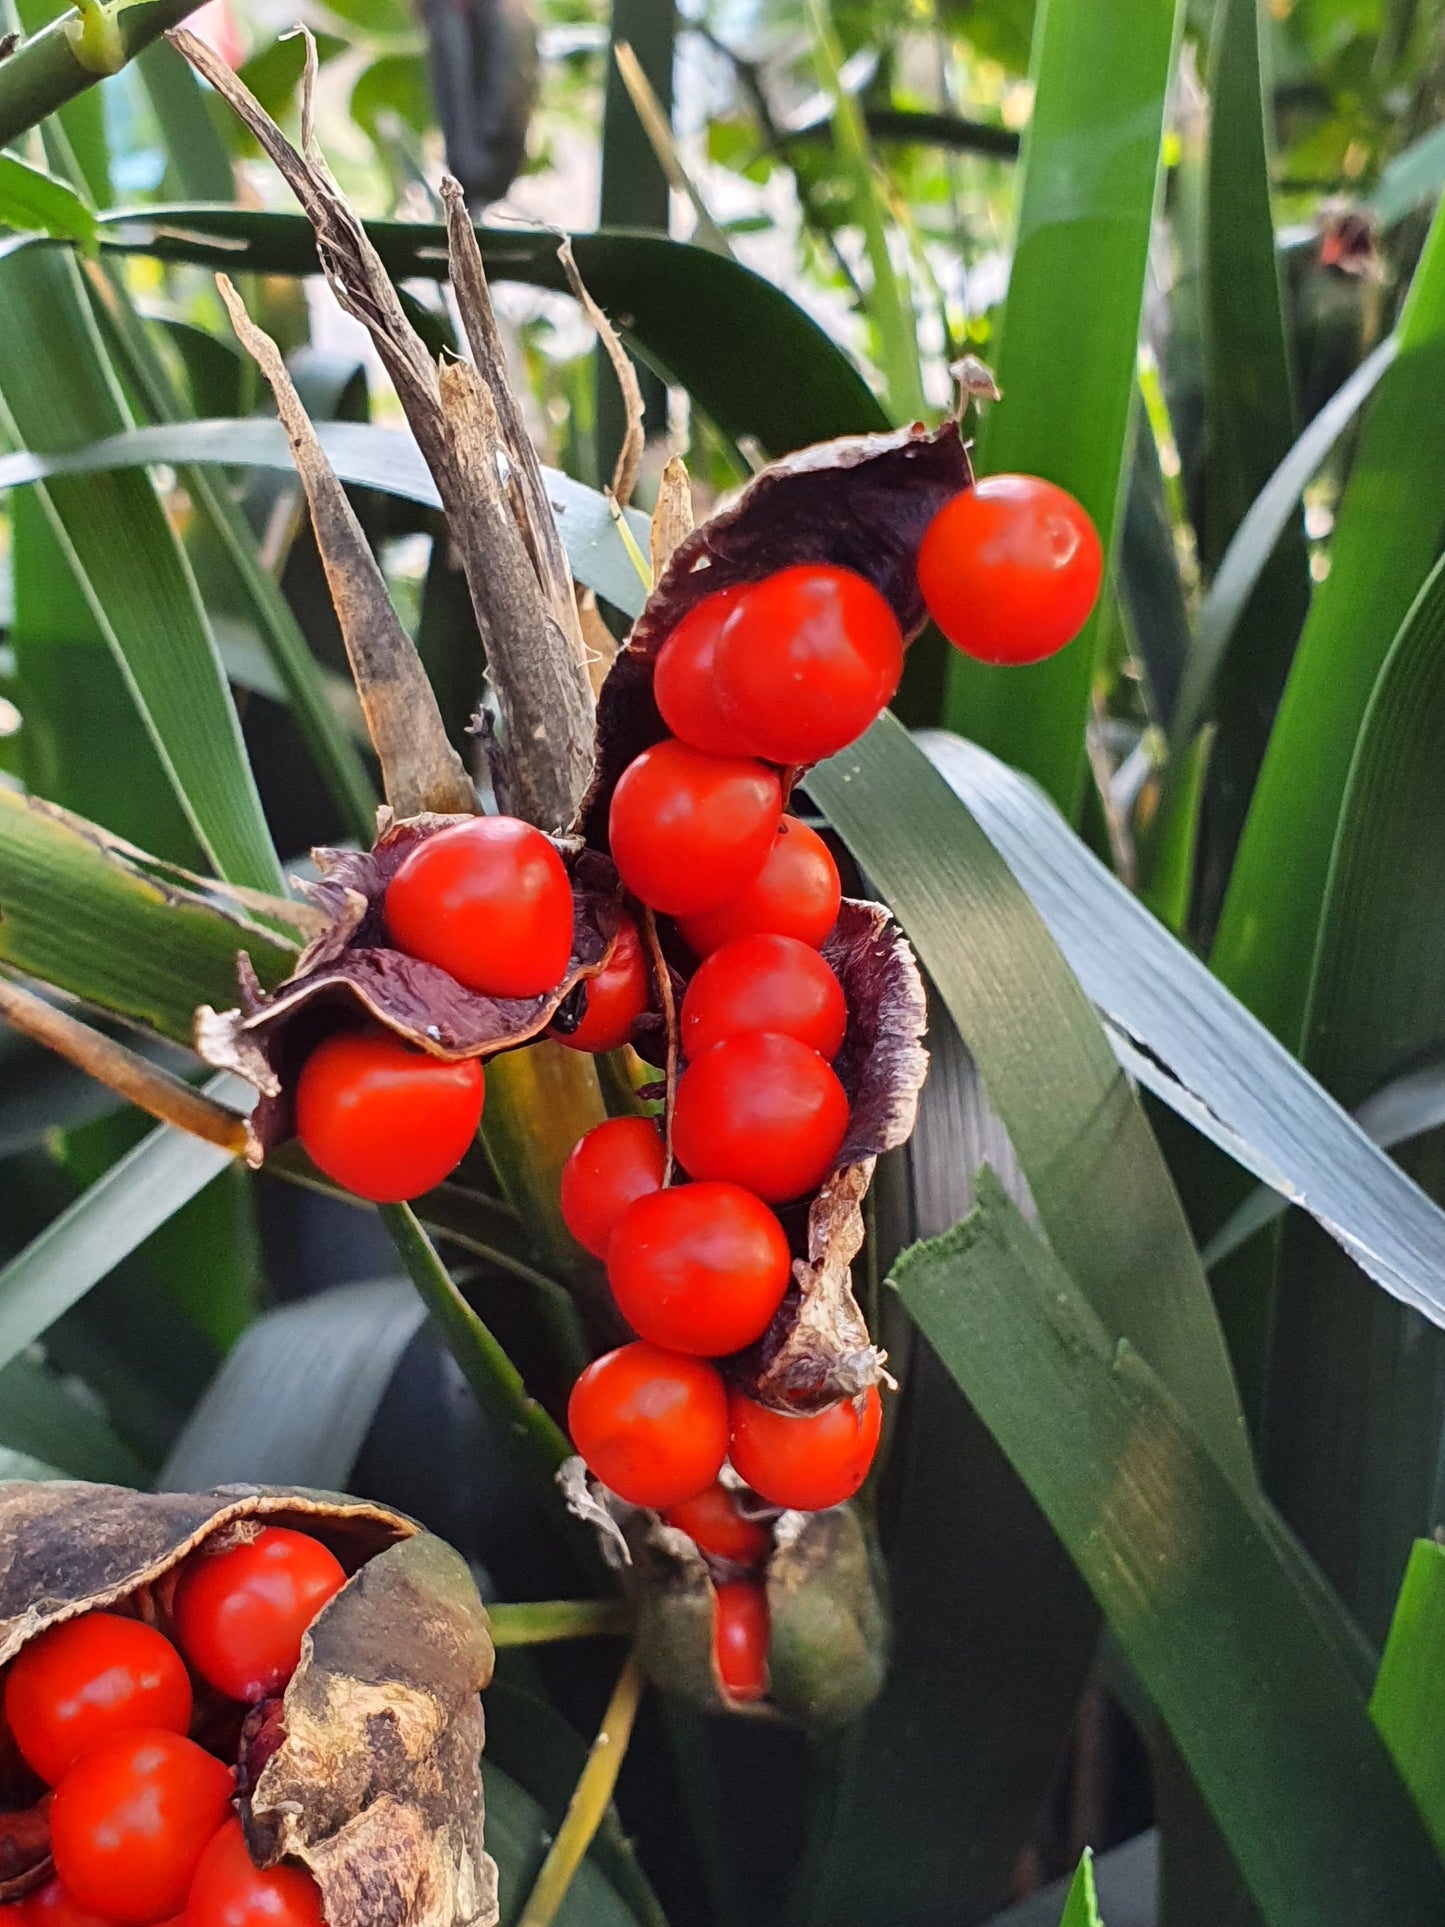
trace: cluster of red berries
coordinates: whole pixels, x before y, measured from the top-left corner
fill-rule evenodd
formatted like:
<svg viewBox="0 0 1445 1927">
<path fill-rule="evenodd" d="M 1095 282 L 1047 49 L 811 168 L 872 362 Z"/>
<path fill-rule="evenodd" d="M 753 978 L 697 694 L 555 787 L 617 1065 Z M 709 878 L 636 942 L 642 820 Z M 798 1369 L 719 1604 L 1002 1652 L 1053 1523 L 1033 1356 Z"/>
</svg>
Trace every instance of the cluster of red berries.
<svg viewBox="0 0 1445 1927">
<path fill-rule="evenodd" d="M 54 1878 L 37 1892 L 0 1909 L 4 1927 L 295 1927 L 323 1927 L 320 1893 L 308 1872 L 293 1865 L 261 1870 L 252 1861 L 235 1811 L 236 1775 L 218 1749 L 236 1750 L 247 1708 L 282 1692 L 300 1660 L 303 1633 L 346 1579 L 341 1564 L 318 1540 L 290 1529 L 268 1527 L 222 1550 L 199 1549 L 182 1565 L 160 1625 L 111 1611 L 94 1611 L 54 1626 L 23 1648 L 4 1678 L 4 1711 L 12 1739 L 25 1762 L 46 1786 Z"/>
</svg>

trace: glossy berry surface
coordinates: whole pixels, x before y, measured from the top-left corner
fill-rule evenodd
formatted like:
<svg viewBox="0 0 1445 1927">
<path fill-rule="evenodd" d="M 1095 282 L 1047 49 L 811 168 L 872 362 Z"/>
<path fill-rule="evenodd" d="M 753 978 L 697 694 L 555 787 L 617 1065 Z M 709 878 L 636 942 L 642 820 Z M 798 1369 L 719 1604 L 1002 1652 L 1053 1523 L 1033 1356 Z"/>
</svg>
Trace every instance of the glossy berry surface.
<svg viewBox="0 0 1445 1927">
<path fill-rule="evenodd" d="M 720 632 L 715 651 L 715 679 L 720 707 L 758 756 L 786 765 L 811 763 L 852 743 L 870 726 L 895 693 L 903 669 L 904 641 L 891 607 L 870 582 L 848 569 L 808 564 L 787 568 L 752 585 Z"/>
<path fill-rule="evenodd" d="M 778 774 L 755 760 L 712 757 L 672 738 L 643 751 L 623 772 L 612 797 L 609 820 L 609 848 L 625 885 L 643 902 L 669 915 L 688 915 L 711 908 L 737 893 L 757 874 L 769 854 L 781 817 L 781 789 Z"/>
<path fill-rule="evenodd" d="M 43 1887 L 28 1896 L 11 1911 L 2 1912 L 6 1922 L 24 1922 L 24 1927 L 112 1927 L 113 1917 L 101 1914 L 80 1904 L 57 1880 L 52 1879 Z"/>
<path fill-rule="evenodd" d="M 320 1891 L 313 1877 L 302 1867 L 282 1864 L 266 1870 L 256 1867 L 247 1848 L 240 1820 L 229 1820 L 208 1844 L 196 1868 L 184 1917 L 185 1927 L 324 1927 Z"/>
<path fill-rule="evenodd" d="M 877 1449 L 881 1423 L 881 1400 L 876 1387 L 870 1387 L 861 1401 L 845 1400 L 813 1416 L 797 1417 L 771 1410 L 735 1391 L 729 1398 L 730 1436 L 729 1454 L 735 1470 L 759 1495 L 776 1505 L 804 1510 L 822 1510 L 849 1500 L 862 1485 Z"/>
<path fill-rule="evenodd" d="M 988 477 L 944 504 L 925 533 L 918 559 L 918 580 L 926 605 L 941 630 L 962 653 L 991 664 L 1031 664 L 1055 654 L 1080 632 L 1094 607 L 1103 578 L 1103 552 L 1092 522 L 1083 507 L 1067 492 L 1036 476 L 1006 474 Z"/>
<path fill-rule="evenodd" d="M 837 920 L 841 899 L 841 885 L 835 861 L 822 838 L 800 819 L 784 815 L 763 866 L 737 894 L 711 910 L 678 920 L 680 935 L 698 957 L 705 957 L 736 937 L 761 932 L 788 935 L 816 949 L 823 943 Z"/>
<path fill-rule="evenodd" d="M 477 817 L 445 829 L 418 845 L 401 865 L 387 889 L 384 914 L 393 939 L 402 950 L 441 967 L 469 989 L 492 996 L 526 998 L 553 992 L 566 972 L 572 948 L 573 910 L 570 880 L 557 850 L 541 832 L 516 818 Z"/>
<path fill-rule="evenodd" d="M 550 1033 L 556 1041 L 570 1048 L 595 1054 L 618 1049 L 628 1042 L 633 1023 L 647 1010 L 651 993 L 651 973 L 636 922 L 624 913 L 613 950 L 602 970 L 583 984 L 585 1004 L 581 1020 L 570 1032 L 555 1028 Z"/>
<path fill-rule="evenodd" d="M 847 1023 L 846 1001 L 837 976 L 816 950 L 794 938 L 761 933 L 736 938 L 710 954 L 701 964 L 688 987 L 681 1009 L 681 1044 L 689 1060 L 729 1037 L 753 1031 L 769 1031 L 792 1037 L 831 1061 L 841 1046 Z"/>
<path fill-rule="evenodd" d="M 191 1718 L 192 1692 L 186 1669 L 173 1644 L 151 1626 L 110 1613 L 93 1612 L 51 1628 L 21 1650 L 5 1679 L 5 1717 L 22 1755 L 38 1775 L 53 1787 L 81 1755 L 114 1734 L 141 1728 L 161 1728 L 185 1734 Z"/>
<path fill-rule="evenodd" d="M 741 588 L 729 588 L 708 596 L 685 616 L 664 642 L 654 666 L 653 694 L 667 728 L 681 741 L 713 755 L 734 756 L 753 754 L 735 724 L 724 715 L 718 703 L 714 672 L 717 637 L 745 593 Z"/>
<path fill-rule="evenodd" d="M 688 1066 L 678 1083 L 673 1123 L 673 1147 L 678 1158 L 693 1178 L 722 1180 L 741 1186 L 772 1203 L 786 1202 L 813 1190 L 833 1168 L 848 1125 L 848 1101 L 836 1074 L 818 1053 L 790 1037 L 764 1032 L 732 1036 L 706 1050 Z"/>
<path fill-rule="evenodd" d="M 739 1507 L 739 1494 L 718 1482 L 693 1498 L 669 1509 L 663 1514 L 665 1523 L 687 1533 L 702 1553 L 744 1565 L 760 1565 L 772 1550 L 772 1534 L 763 1523 L 745 1517 Z"/>
<path fill-rule="evenodd" d="M 57 1787 L 51 1807 L 52 1850 L 57 1876 L 79 1904 L 131 1927 L 164 1920 L 182 1910 L 196 1865 L 208 1842 L 227 1817 L 235 1782 L 231 1770 L 184 1736 L 157 1729 L 113 1736 L 83 1756 Z"/>
<path fill-rule="evenodd" d="M 578 1141 L 564 1164 L 560 1179 L 560 1205 L 564 1221 L 575 1240 L 594 1256 L 605 1259 L 614 1226 L 634 1201 L 661 1188 L 665 1164 L 665 1146 L 656 1125 L 647 1118 L 617 1117 L 594 1127 Z"/>
<path fill-rule="evenodd" d="M 658 1190 L 632 1204 L 617 1222 L 607 1252 L 608 1279 L 623 1317 L 643 1340 L 676 1351 L 717 1358 L 738 1350 L 763 1334 L 781 1302 L 791 1274 L 787 1239 L 774 1213 L 754 1195 L 734 1184 L 704 1182 Z"/>
<path fill-rule="evenodd" d="M 767 1656 L 770 1628 L 770 1616 L 764 1587 L 751 1581 L 734 1581 L 716 1587 L 714 1621 L 714 1658 L 718 1674 L 729 1699 L 749 1703 L 764 1698 L 767 1690 Z"/>
<path fill-rule="evenodd" d="M 484 1098 L 484 1075 L 479 1059 L 448 1063 L 411 1049 L 391 1037 L 342 1032 L 320 1043 L 303 1065 L 295 1091 L 297 1133 L 310 1158 L 328 1177 L 357 1195 L 382 1204 L 415 1198 L 447 1177 L 471 1145 L 480 1122 Z"/>
<path fill-rule="evenodd" d="M 624 1346 L 593 1361 L 576 1380 L 569 1403 L 568 1424 L 575 1447 L 595 1476 L 621 1497 L 636 1505 L 666 1507 L 696 1495 L 715 1481 L 726 1453 L 728 1425 L 727 1398 L 717 1370 L 699 1358 L 667 1352 L 642 1341 Z"/>
<path fill-rule="evenodd" d="M 233 1699 L 250 1702 L 282 1690 L 299 1662 L 302 1636 L 325 1604 L 346 1583 L 343 1568 L 327 1547 L 308 1535 L 285 1528 L 265 1527 L 254 1538 L 219 1552 L 198 1551 L 188 1561 L 176 1592 L 173 1609 L 179 1645 L 196 1670 L 221 1692 Z"/>
</svg>

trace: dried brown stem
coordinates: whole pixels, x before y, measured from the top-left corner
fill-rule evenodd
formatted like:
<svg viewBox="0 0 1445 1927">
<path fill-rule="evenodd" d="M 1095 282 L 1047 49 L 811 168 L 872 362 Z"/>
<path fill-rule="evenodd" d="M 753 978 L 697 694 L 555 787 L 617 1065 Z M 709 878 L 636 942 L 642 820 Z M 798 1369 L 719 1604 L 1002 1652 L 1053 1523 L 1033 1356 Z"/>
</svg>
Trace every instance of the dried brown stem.
<svg viewBox="0 0 1445 1927">
<path fill-rule="evenodd" d="M 475 794 L 460 759 L 449 743 L 436 699 L 416 649 L 395 611 L 384 580 L 358 520 L 324 452 L 274 341 L 252 322 L 235 288 L 223 274 L 216 281 L 237 335 L 271 387 L 311 512 L 312 523 L 368 730 L 380 762 L 387 801 L 398 816 L 411 817 L 426 811 L 465 813 L 476 809 Z"/>
<path fill-rule="evenodd" d="M 595 329 L 612 366 L 623 399 L 626 423 L 623 441 L 614 466 L 611 491 L 618 505 L 625 509 L 635 487 L 645 445 L 644 404 L 637 372 L 611 322 L 587 289 L 575 261 L 570 239 L 563 237 L 557 254 L 572 292 Z"/>
<path fill-rule="evenodd" d="M 170 1124 L 242 1158 L 252 1149 L 248 1120 L 166 1071 L 7 978 L 0 976 L 0 1019 L 52 1051 L 163 1123 Z"/>
<path fill-rule="evenodd" d="M 654 580 L 659 582 L 674 550 L 694 529 L 694 520 L 690 485 L 686 466 L 680 457 L 673 455 L 664 469 L 651 522 L 650 556 Z"/>
<path fill-rule="evenodd" d="M 661 947 L 654 911 L 644 906 L 641 911 L 642 928 L 662 1009 L 666 1041 L 664 1118 L 665 1164 L 663 1179 L 664 1187 L 671 1183 L 674 1169 L 673 1125 L 680 1054 L 678 1021 L 670 971 Z"/>
</svg>

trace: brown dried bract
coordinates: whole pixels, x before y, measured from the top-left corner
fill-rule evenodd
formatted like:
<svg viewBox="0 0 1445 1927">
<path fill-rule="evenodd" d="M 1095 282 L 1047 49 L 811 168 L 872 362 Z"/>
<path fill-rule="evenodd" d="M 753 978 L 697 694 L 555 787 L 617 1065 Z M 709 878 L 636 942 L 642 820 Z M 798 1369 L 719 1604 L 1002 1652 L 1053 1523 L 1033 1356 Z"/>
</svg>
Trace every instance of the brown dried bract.
<svg viewBox="0 0 1445 1927">
<path fill-rule="evenodd" d="M 293 974 L 272 993 L 263 992 L 241 957 L 241 1007 L 220 1013 L 203 1005 L 196 1017 L 196 1048 L 206 1062 L 243 1076 L 263 1094 L 250 1122 L 263 1152 L 292 1135 L 294 1080 L 305 1057 L 327 1031 L 347 1020 L 373 1019 L 410 1044 L 438 1058 L 453 1060 L 512 1049 L 541 1032 L 576 984 L 602 967 L 615 940 L 619 918 L 619 885 L 610 860 L 570 839 L 557 842 L 572 883 L 574 906 L 573 952 L 567 972 L 553 993 L 531 998 L 493 998 L 466 989 L 444 970 L 393 948 L 382 916 L 386 888 L 404 860 L 422 841 L 466 817 L 426 815 L 397 823 L 383 810 L 377 844 L 370 852 L 316 851 L 321 880 L 302 887 L 330 921 L 303 953 Z"/>
<path fill-rule="evenodd" d="M 928 525 L 944 502 L 973 481 L 968 455 L 956 422 L 930 432 L 917 425 L 894 432 L 845 438 L 803 449 L 770 465 L 751 480 L 733 501 L 680 540 L 598 697 L 598 769 L 581 814 L 587 840 L 605 848 L 607 806 L 618 775 L 637 754 L 667 733 L 652 697 L 653 664 L 663 642 L 687 612 L 709 594 L 804 562 L 848 567 L 869 580 L 890 603 L 908 640 L 922 628 L 926 616 L 916 579 L 916 554 Z"/>
<path fill-rule="evenodd" d="M 865 1229 L 861 1205 L 879 1155 L 906 1142 L 912 1131 L 927 1066 L 925 991 L 911 950 L 882 905 L 847 900 L 822 952 L 842 983 L 849 1012 L 848 1030 L 835 1067 L 851 1102 L 849 1128 L 835 1169 L 809 1204 L 805 1256 L 795 1261 L 793 1285 L 763 1339 L 727 1363 L 728 1375 L 749 1395 L 780 1410 L 809 1414 L 864 1391 L 882 1376 L 883 1356 L 873 1345 L 852 1290 L 851 1265 L 863 1244 Z"/>
<path fill-rule="evenodd" d="M 48 1627 L 91 1610 L 129 1606 L 149 1619 L 162 1615 L 180 1562 L 206 1541 L 261 1520 L 306 1531 L 328 1544 L 351 1576 L 307 1634 L 297 1672 L 266 1726 L 271 1749 L 241 1814 L 252 1853 L 263 1866 L 285 1858 L 304 1863 L 318 1880 L 328 1927 L 492 1927 L 497 1918 L 495 1867 L 483 1849 L 483 1793 L 477 1764 L 484 1734 L 479 1692 L 490 1678 L 493 1658 L 485 1612 L 464 1562 L 447 1546 L 386 1507 L 323 1492 L 235 1486 L 198 1494 L 142 1494 L 120 1488 L 56 1482 L 0 1485 L 0 1665 Z"/>
</svg>

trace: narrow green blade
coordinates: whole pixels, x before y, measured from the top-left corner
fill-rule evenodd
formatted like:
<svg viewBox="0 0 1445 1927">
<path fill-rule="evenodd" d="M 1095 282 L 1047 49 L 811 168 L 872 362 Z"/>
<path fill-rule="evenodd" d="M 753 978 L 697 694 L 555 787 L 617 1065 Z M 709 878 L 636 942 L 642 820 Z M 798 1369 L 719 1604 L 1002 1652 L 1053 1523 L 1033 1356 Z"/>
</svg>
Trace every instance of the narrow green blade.
<svg viewBox="0 0 1445 1927">
<path fill-rule="evenodd" d="M 97 232 L 96 214 L 70 186 L 56 176 L 32 166 L 11 154 L 0 153 L 0 224 L 22 232 L 33 231 L 76 242 L 86 249 L 94 246 Z"/>
<path fill-rule="evenodd" d="M 1445 1748 L 1440 1741 L 1445 1728 L 1445 1670 L 1440 1663 L 1445 1647 L 1445 1547 L 1432 1540 L 1418 1540 L 1413 1547 L 1397 1602 L 1370 1703 L 1371 1714 L 1441 1854 L 1445 1859 Z"/>
<path fill-rule="evenodd" d="M 1094 1878 L 1092 1852 L 1086 1848 L 1082 1856 L 1068 1895 L 1059 1927 L 1105 1927 L 1099 1913 Z"/>
</svg>

